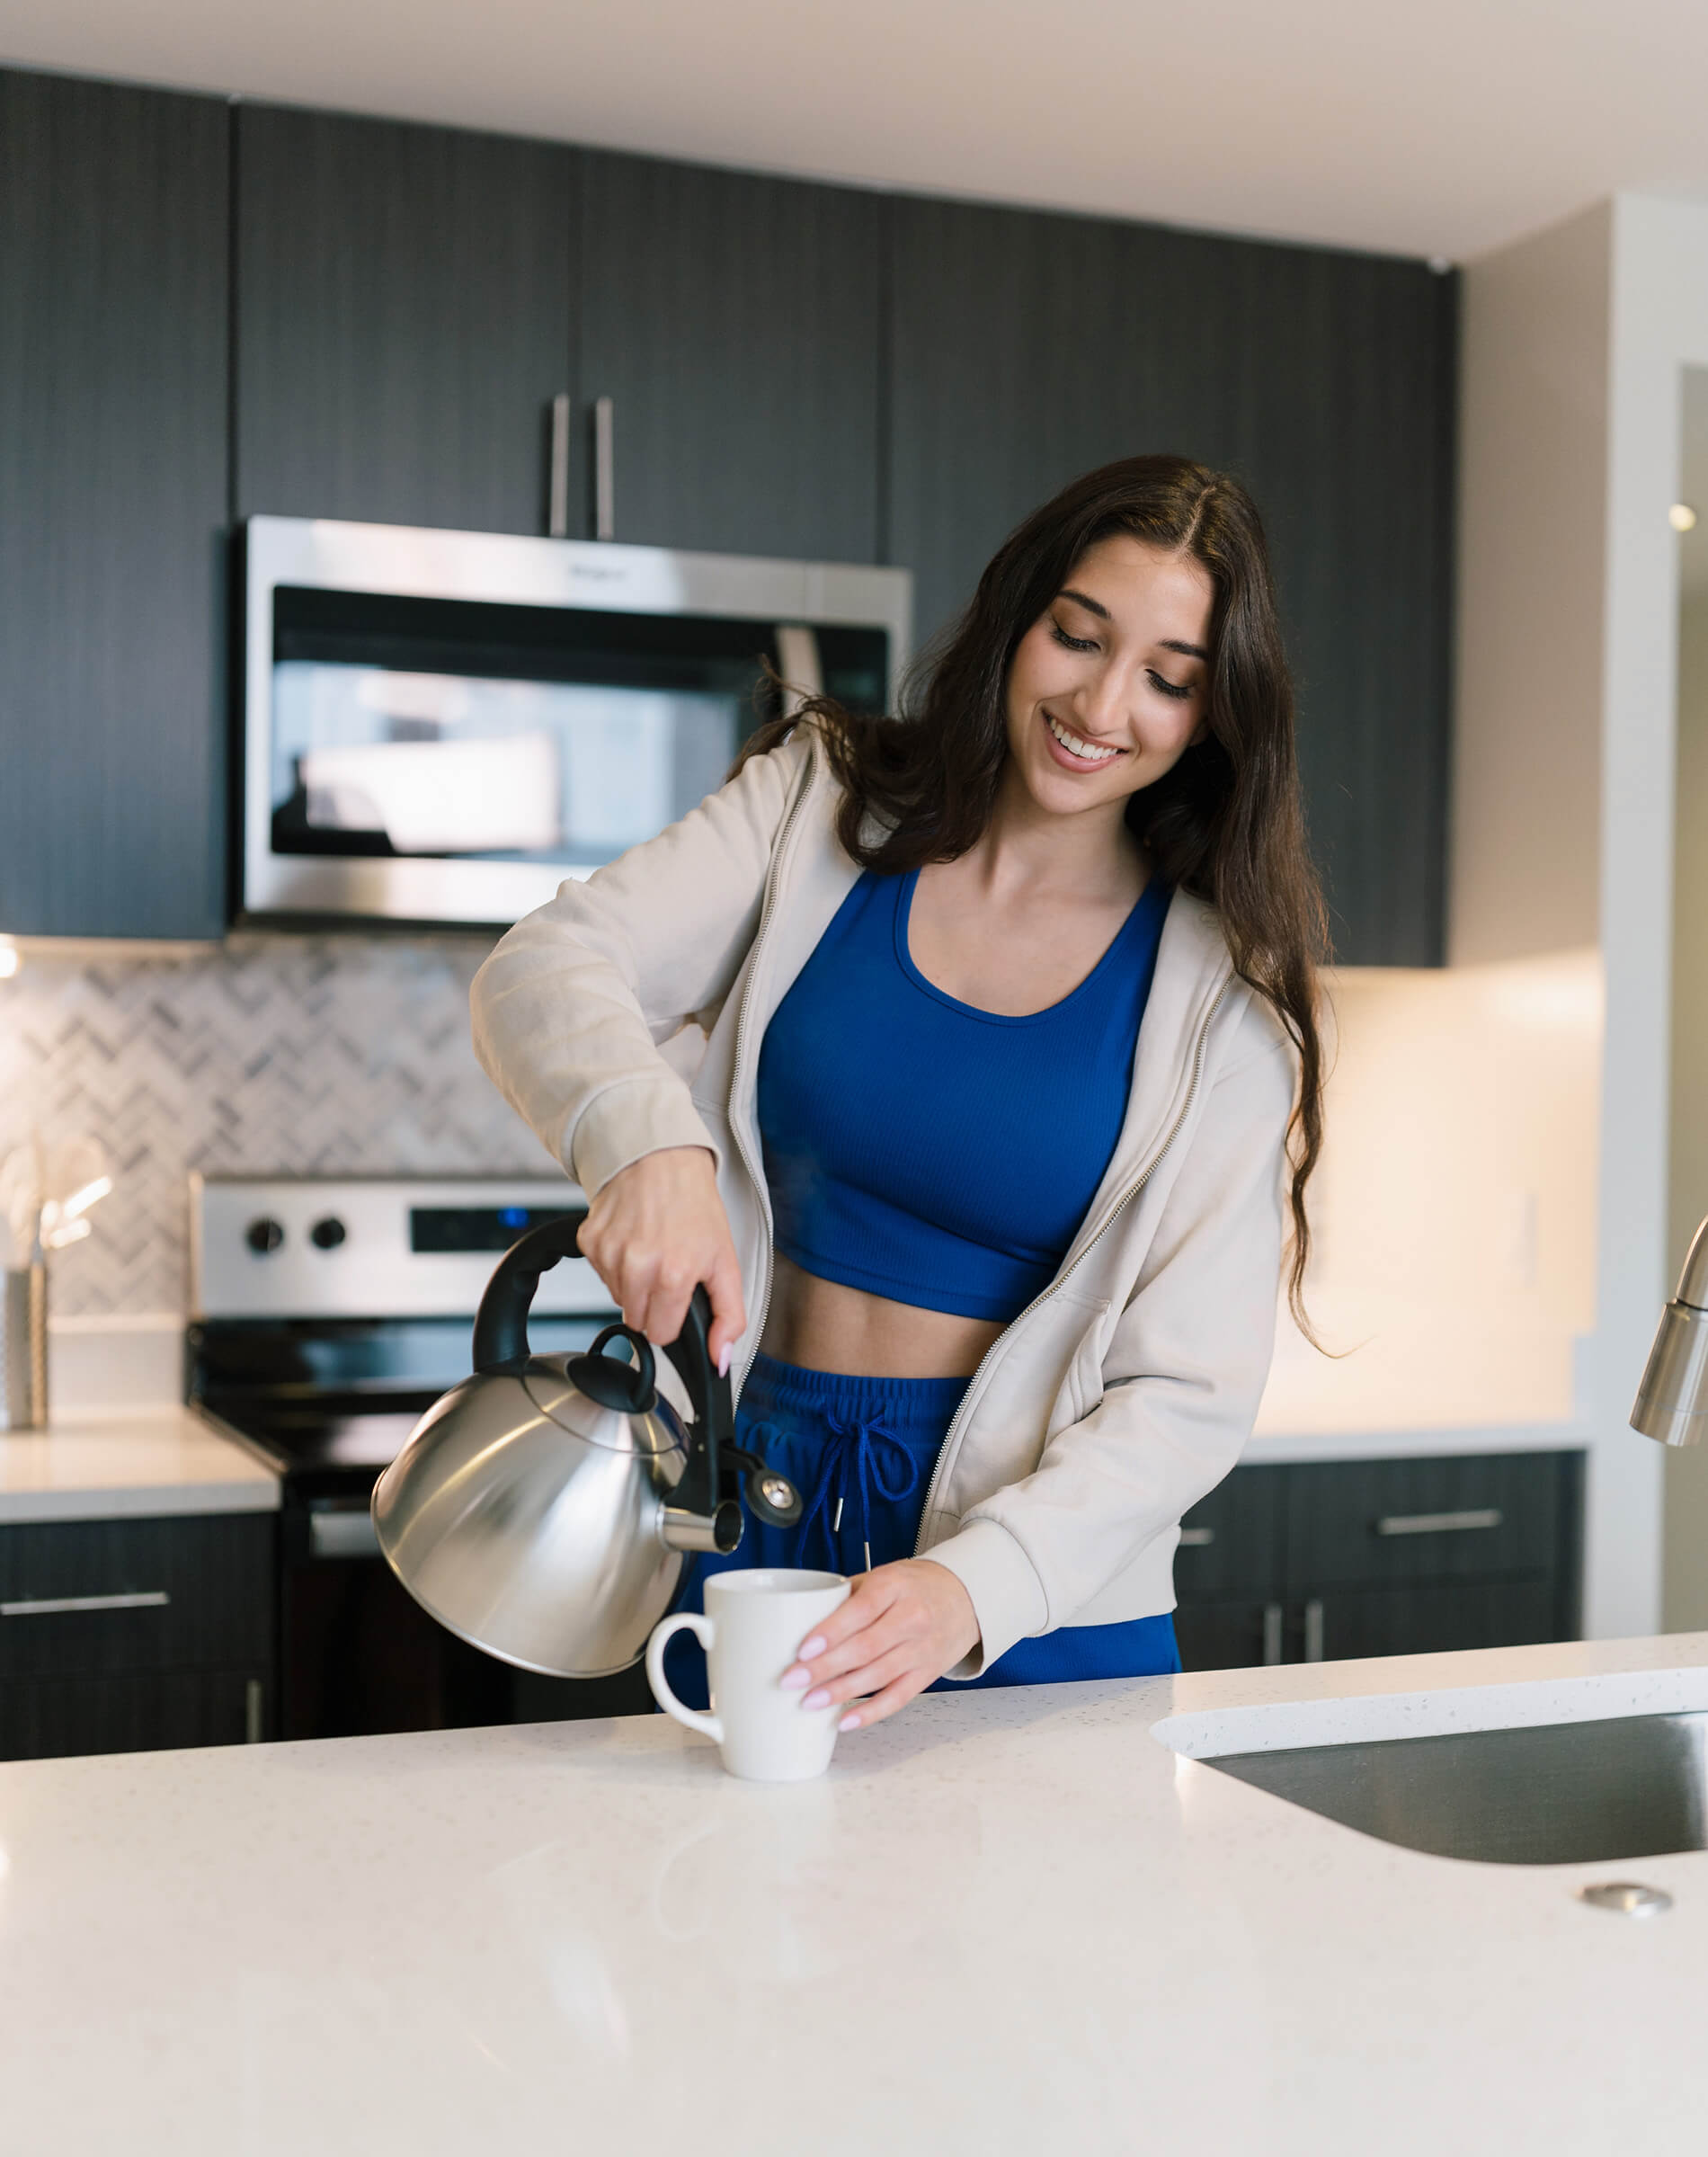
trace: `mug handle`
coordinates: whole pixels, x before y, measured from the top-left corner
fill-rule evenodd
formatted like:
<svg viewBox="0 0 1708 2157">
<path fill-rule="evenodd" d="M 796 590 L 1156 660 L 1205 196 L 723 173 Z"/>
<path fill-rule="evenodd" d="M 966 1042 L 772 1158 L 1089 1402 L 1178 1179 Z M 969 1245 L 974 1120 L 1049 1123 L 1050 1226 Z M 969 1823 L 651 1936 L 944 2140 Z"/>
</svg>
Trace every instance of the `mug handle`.
<svg viewBox="0 0 1708 2157">
<path fill-rule="evenodd" d="M 702 1714 L 683 1705 L 671 1689 L 663 1671 L 663 1654 L 670 1640 L 679 1630 L 691 1630 L 709 1656 L 715 1625 L 709 1618 L 697 1612 L 680 1612 L 661 1621 L 650 1636 L 645 1661 L 649 1686 L 659 1706 L 678 1722 L 709 1737 L 721 1745 L 724 1738 L 723 1724 L 716 1715 Z"/>
</svg>

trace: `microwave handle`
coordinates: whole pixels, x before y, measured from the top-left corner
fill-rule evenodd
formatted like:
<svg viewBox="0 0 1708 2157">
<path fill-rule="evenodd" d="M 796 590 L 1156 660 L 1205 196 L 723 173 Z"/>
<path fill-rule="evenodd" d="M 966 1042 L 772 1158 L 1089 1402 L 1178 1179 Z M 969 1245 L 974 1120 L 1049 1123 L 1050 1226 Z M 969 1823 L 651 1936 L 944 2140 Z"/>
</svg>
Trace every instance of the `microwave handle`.
<svg viewBox="0 0 1708 2157">
<path fill-rule="evenodd" d="M 593 408 L 595 539 L 611 541 L 615 537 L 614 401 L 608 396 L 596 398 Z"/>
<path fill-rule="evenodd" d="M 568 533 L 570 429 L 571 420 L 571 400 L 568 393 L 558 393 L 551 403 L 548 479 L 548 538 L 566 539 Z"/>
</svg>

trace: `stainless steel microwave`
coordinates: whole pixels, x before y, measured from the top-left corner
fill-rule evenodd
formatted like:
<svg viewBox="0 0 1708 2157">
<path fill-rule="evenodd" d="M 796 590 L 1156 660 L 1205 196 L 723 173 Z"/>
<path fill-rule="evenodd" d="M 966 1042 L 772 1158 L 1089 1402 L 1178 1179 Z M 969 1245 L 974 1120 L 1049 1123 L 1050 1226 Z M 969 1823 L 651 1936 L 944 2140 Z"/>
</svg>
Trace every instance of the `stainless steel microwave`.
<svg viewBox="0 0 1708 2157">
<path fill-rule="evenodd" d="M 778 697 L 827 691 L 856 709 L 891 709 L 910 634 L 912 580 L 907 570 L 683 553 L 624 545 L 256 516 L 242 530 L 241 834 L 236 911 L 240 919 L 282 923 L 337 917 L 466 925 L 506 924 L 681 816 L 719 783 L 743 741 Z"/>
</svg>

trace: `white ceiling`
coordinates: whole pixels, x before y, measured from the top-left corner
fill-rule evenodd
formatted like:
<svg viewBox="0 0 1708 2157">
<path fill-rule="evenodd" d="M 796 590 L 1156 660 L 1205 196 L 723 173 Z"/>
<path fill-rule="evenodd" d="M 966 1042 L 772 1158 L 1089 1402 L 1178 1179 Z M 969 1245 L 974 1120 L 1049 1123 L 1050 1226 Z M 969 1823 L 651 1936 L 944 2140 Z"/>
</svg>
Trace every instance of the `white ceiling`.
<svg viewBox="0 0 1708 2157">
<path fill-rule="evenodd" d="M 30 65 L 616 146 L 736 165 L 1463 260 L 1619 188 L 1708 198 L 1708 4 L 1699 0 L 0 0 L 0 58 Z"/>
</svg>

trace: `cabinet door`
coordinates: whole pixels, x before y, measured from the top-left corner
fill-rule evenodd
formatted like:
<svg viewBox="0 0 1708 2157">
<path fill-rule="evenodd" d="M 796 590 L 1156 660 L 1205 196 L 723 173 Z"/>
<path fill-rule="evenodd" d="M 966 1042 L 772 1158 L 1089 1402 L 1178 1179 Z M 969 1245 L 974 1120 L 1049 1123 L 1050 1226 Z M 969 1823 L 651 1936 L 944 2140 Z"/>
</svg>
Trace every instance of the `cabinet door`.
<svg viewBox="0 0 1708 2157">
<path fill-rule="evenodd" d="M 267 1679 L 260 1669 L 254 1671 L 192 1670 L 0 1680 L 0 1759 L 14 1760 L 246 1743 L 264 1734 Z"/>
<path fill-rule="evenodd" d="M 1181 1539 L 1174 1562 L 1176 1636 L 1184 1668 L 1190 1670 L 1248 1667 L 1280 1659 L 1285 1571 L 1286 1467 L 1264 1465 L 1239 1467 L 1183 1517 Z"/>
<path fill-rule="evenodd" d="M 1330 889 L 1339 958 L 1352 963 L 1437 963 L 1442 956 L 1455 284 L 1413 262 L 1223 239 L 1105 220 L 903 199 L 893 206 L 888 372 L 888 558 L 914 568 L 921 640 L 966 602 L 983 564 L 1010 529 L 1065 482 L 1098 464 L 1142 451 L 1179 451 L 1235 472 L 1250 485 L 1268 525 L 1299 697 L 1299 751 L 1312 840 Z"/>
<path fill-rule="evenodd" d="M 205 939 L 220 933 L 225 906 L 221 553 L 227 509 L 227 115 L 224 102 L 17 73 L 0 73 L 0 735 L 7 766 L 0 789 L 0 927 L 13 933 Z"/>
<path fill-rule="evenodd" d="M 261 513 L 536 534 L 546 530 L 550 400 L 568 388 L 575 154 L 565 148 L 505 138 L 309 111 L 245 105 L 236 120 L 236 503 L 239 514 Z"/>
<path fill-rule="evenodd" d="M 1176 1636 L 1183 1670 L 1198 1671 L 1249 1668 L 1283 1661 L 1284 1607 L 1278 1599 L 1260 1600 L 1247 1598 L 1179 1601 L 1174 1614 Z"/>
<path fill-rule="evenodd" d="M 682 548 L 858 561 L 877 559 L 881 200 L 870 193 L 589 151 L 583 165 L 578 378 L 584 398 L 614 401 L 615 539 Z M 584 462 L 576 496 L 588 498 Z"/>
</svg>

